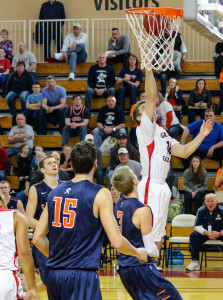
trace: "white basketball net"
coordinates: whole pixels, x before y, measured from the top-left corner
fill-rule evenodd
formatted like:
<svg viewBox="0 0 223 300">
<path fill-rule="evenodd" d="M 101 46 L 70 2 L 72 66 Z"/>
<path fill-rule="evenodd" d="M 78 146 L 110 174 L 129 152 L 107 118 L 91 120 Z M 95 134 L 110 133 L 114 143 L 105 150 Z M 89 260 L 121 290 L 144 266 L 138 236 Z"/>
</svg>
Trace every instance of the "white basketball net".
<svg viewBox="0 0 223 300">
<path fill-rule="evenodd" d="M 175 38 L 176 38 L 179 28 L 180 20 L 181 18 L 177 16 L 171 16 L 171 19 L 166 16 L 160 15 L 160 20 L 161 24 L 166 24 L 170 21 L 172 25 L 169 30 L 166 25 L 162 27 L 164 28 L 159 28 L 156 17 L 157 13 L 153 12 L 149 9 L 141 9 L 143 10 L 132 11 L 132 13 L 126 13 L 127 20 L 135 35 L 140 49 L 141 59 L 141 68 L 149 70 L 153 69 L 163 71 L 170 70 L 174 70 L 173 59 Z M 155 22 L 148 22 L 149 29 L 150 33 L 154 33 L 156 29 L 158 32 L 158 36 L 148 34 L 144 27 L 143 21 L 145 16 L 147 17 L 150 16 L 150 21 L 152 17 Z M 176 33 L 172 34 L 174 30 Z"/>
</svg>

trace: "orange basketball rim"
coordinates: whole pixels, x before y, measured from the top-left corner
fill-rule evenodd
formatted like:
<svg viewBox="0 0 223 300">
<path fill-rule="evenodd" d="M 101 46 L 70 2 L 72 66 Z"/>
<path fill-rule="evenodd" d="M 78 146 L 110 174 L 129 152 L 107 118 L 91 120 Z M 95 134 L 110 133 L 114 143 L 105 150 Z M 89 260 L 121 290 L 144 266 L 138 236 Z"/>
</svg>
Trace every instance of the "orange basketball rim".
<svg viewBox="0 0 223 300">
<path fill-rule="evenodd" d="M 139 8 L 134 8 L 128 9 L 126 10 L 126 14 L 130 14 L 147 15 L 153 15 L 155 14 L 165 16 L 169 19 L 173 19 L 177 17 L 179 18 L 183 18 L 183 9 L 172 8 L 156 7 L 143 7 Z"/>
</svg>

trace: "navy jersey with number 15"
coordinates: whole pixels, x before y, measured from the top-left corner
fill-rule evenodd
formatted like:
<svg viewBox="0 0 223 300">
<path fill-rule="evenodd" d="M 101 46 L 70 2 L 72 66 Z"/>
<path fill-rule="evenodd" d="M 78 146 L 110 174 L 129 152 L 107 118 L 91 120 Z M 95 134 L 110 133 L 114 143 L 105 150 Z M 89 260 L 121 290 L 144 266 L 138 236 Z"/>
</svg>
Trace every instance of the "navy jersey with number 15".
<svg viewBox="0 0 223 300">
<path fill-rule="evenodd" d="M 73 269 L 98 270 L 103 241 L 104 231 L 99 218 L 95 218 L 93 211 L 93 206 L 95 198 L 102 186 L 94 184 L 87 180 L 83 181 L 74 183 L 71 181 L 66 181 L 50 192 L 47 201 L 48 205 L 49 237 L 49 258 L 47 264 L 48 267 L 54 269 Z"/>
</svg>

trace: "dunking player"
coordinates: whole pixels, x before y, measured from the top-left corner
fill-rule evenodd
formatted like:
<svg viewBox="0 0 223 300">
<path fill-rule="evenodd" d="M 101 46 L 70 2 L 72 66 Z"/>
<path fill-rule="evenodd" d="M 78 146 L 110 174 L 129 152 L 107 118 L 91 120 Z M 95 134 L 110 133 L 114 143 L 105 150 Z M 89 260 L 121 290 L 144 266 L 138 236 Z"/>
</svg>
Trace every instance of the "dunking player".
<svg viewBox="0 0 223 300">
<path fill-rule="evenodd" d="M 147 204 L 151 207 L 154 216 L 153 235 L 158 248 L 160 251 L 162 244 L 162 238 L 165 234 L 165 230 L 169 201 L 170 201 L 171 193 L 168 186 L 165 182 L 166 177 L 170 167 L 171 154 L 176 156 L 185 158 L 194 152 L 201 143 L 205 137 L 209 134 L 212 129 L 212 124 L 210 120 L 203 122 L 200 132 L 194 140 L 184 146 L 179 144 L 175 139 L 171 138 L 163 128 L 156 125 L 154 120 L 157 91 L 156 84 L 153 76 L 152 71 L 146 71 L 146 79 L 145 86 L 147 101 L 138 101 L 133 112 L 133 120 L 140 125 L 136 131 L 139 147 L 140 157 L 142 168 L 142 175 L 143 177 L 138 186 L 138 191 L 139 199 L 142 203 Z"/>
<path fill-rule="evenodd" d="M 115 207 L 115 216 L 120 230 L 123 236 L 132 244 L 136 247 L 141 247 L 145 246 L 148 256 L 148 261 L 144 264 L 140 264 L 138 260 L 134 257 L 127 255 L 119 254 L 119 271 L 122 282 L 131 297 L 136 300 L 147 299 L 163 299 L 182 300 L 181 296 L 174 286 L 159 273 L 153 263 L 152 257 L 159 257 L 159 252 L 154 242 L 152 230 L 152 215 L 151 210 L 148 206 L 141 203 L 138 199 L 137 187 L 138 183 L 137 177 L 133 173 L 127 166 L 123 166 L 115 171 L 112 178 L 112 185 L 120 192 L 124 195 L 118 202 Z"/>
<path fill-rule="evenodd" d="M 35 281 L 34 269 L 34 265 L 29 243 L 28 236 L 28 226 L 26 218 L 22 214 L 18 213 L 14 210 L 5 209 L 7 208 L 6 200 L 4 196 L 0 195 L 0 300 L 14 300 L 18 299 L 23 296 L 23 292 L 19 284 L 19 280 L 16 274 L 17 271 L 19 271 L 18 264 L 18 253 L 19 253 L 19 259 L 25 275 L 27 279 L 28 287 L 28 291 L 24 299 L 29 300 L 38 300 L 39 298 L 37 292 Z M 17 247 L 19 249 L 17 254 Z"/>
<path fill-rule="evenodd" d="M 29 224 L 30 228 L 36 228 L 39 221 L 41 215 L 46 205 L 48 195 L 51 190 L 58 186 L 60 182 L 57 180 L 58 168 L 57 164 L 54 158 L 50 155 L 44 157 L 39 163 L 39 167 L 40 171 L 44 174 L 44 180 L 34 185 L 30 188 L 28 202 L 26 212 L 27 217 Z M 46 286 L 46 267 L 47 257 L 44 255 L 34 246 L 33 249 L 35 258 L 40 270 L 40 273 L 42 281 Z"/>
<path fill-rule="evenodd" d="M 97 300 L 102 299 L 100 289 L 99 279 L 96 270 L 98 269 L 104 236 L 104 228 L 112 245 L 121 252 L 129 255 L 136 256 L 140 261 L 145 262 L 147 258 L 147 254 L 145 248 L 134 248 L 120 233 L 116 221 L 113 214 L 113 205 L 109 191 L 103 187 L 92 183 L 94 172 L 97 166 L 96 153 L 96 148 L 93 144 L 83 140 L 72 149 L 70 157 L 73 168 L 76 175 L 74 179 L 61 184 L 49 194 L 47 201 L 47 205 L 41 217 L 34 234 L 34 244 L 46 255 L 50 255 L 47 264 L 48 269 L 47 276 L 47 286 L 48 296 L 50 300 L 67 300 L 71 299 L 80 300 Z M 49 241 L 45 238 L 49 230 Z"/>
</svg>

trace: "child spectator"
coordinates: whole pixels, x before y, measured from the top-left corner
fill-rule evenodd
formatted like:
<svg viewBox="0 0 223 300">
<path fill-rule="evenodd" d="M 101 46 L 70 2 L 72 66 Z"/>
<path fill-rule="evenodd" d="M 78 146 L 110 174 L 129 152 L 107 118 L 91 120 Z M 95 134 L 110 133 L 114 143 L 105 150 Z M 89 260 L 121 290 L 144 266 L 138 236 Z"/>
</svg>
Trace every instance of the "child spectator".
<svg viewBox="0 0 223 300">
<path fill-rule="evenodd" d="M 26 109 L 25 114 L 27 119 L 27 123 L 30 124 L 30 123 L 34 125 L 34 128 L 38 135 L 39 131 L 39 117 L 42 99 L 42 97 L 41 88 L 39 83 L 33 83 L 32 88 L 33 93 L 28 96 L 26 103 Z"/>
<path fill-rule="evenodd" d="M 28 144 L 22 144 L 20 147 L 20 151 L 17 155 L 18 170 L 19 184 L 19 191 L 24 190 L 26 181 L 27 180 L 31 170 L 31 157 L 29 154 L 29 148 Z"/>
<path fill-rule="evenodd" d="M 189 124 L 193 123 L 195 120 L 195 115 L 200 115 L 202 119 L 204 119 L 205 111 L 206 108 L 210 108 L 212 104 L 211 95 L 210 91 L 206 89 L 206 83 L 204 79 L 198 79 L 196 83 L 196 87 L 192 90 L 190 94 L 188 106 L 192 106 L 196 109 L 191 108 L 189 109 L 188 107 L 188 120 Z"/>
<path fill-rule="evenodd" d="M 190 162 L 190 164 L 189 169 L 185 170 L 183 177 L 184 196 L 185 212 L 187 214 L 192 214 L 192 202 L 195 202 L 195 215 L 197 212 L 198 208 L 202 206 L 202 204 L 208 184 L 208 173 L 203 167 L 201 159 L 199 156 L 193 156 Z"/>
<path fill-rule="evenodd" d="M 41 146 L 36 146 L 34 151 L 35 155 L 36 156 L 38 152 L 43 152 L 43 147 Z M 32 160 L 31 164 L 31 168 L 34 169 L 36 167 L 37 163 L 36 157 L 35 156 Z"/>
</svg>

